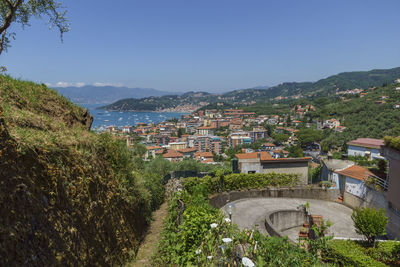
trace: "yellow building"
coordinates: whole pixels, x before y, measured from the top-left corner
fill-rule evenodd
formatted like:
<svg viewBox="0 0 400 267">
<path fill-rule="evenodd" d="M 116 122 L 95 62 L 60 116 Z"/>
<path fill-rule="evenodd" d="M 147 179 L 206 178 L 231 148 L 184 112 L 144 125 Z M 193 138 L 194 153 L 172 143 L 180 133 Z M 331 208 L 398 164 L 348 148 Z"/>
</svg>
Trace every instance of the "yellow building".
<svg viewBox="0 0 400 267">
<path fill-rule="evenodd" d="M 171 142 L 170 144 L 169 142 L 170 149 L 175 150 L 185 149 L 187 146 L 186 142 Z"/>
</svg>

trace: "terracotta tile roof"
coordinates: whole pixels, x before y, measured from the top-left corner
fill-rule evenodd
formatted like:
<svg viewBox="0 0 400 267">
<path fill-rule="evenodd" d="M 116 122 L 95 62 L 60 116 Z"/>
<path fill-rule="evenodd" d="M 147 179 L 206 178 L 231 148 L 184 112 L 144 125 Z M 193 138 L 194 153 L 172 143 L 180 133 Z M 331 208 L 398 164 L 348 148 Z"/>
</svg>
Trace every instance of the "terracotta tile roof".
<svg viewBox="0 0 400 267">
<path fill-rule="evenodd" d="M 291 153 L 285 150 L 280 149 L 276 149 L 272 152 L 280 154 L 280 153 L 287 154 Z"/>
<path fill-rule="evenodd" d="M 261 152 L 257 152 L 241 154 L 236 154 L 235 156 L 239 159 L 257 159 L 259 155 L 260 156 L 260 160 L 266 160 L 273 159 L 271 155 L 267 152 L 263 151 Z"/>
<path fill-rule="evenodd" d="M 195 152 L 197 151 L 197 148 L 191 147 L 193 148 L 187 147 L 189 148 L 179 149 L 178 148 L 178 152 L 182 153 L 186 153 Z"/>
<path fill-rule="evenodd" d="M 349 145 L 360 146 L 364 147 L 375 148 L 379 149 L 383 144 L 384 146 L 384 142 L 382 139 L 364 138 L 359 138 L 355 140 L 353 140 L 347 143 Z"/>
<path fill-rule="evenodd" d="M 155 152 L 157 154 L 163 154 L 164 153 L 164 149 L 160 149 Z"/>
<path fill-rule="evenodd" d="M 159 146 L 147 146 L 146 149 L 148 150 L 161 149 L 161 147 Z"/>
<path fill-rule="evenodd" d="M 275 147 L 276 145 L 272 143 L 266 143 L 262 145 L 264 146 L 271 147 Z"/>
<path fill-rule="evenodd" d="M 195 158 L 196 157 L 199 157 L 212 158 L 213 156 L 212 152 L 198 152 L 194 153 Z"/>
<path fill-rule="evenodd" d="M 168 150 L 166 154 L 163 154 L 163 157 L 166 158 L 180 158 L 184 156 L 184 155 L 180 153 L 175 150 L 171 150 L 173 149 L 169 150 Z"/>
<path fill-rule="evenodd" d="M 347 168 L 339 171 L 336 171 L 334 172 L 344 176 L 345 176 L 364 181 L 367 175 L 371 175 L 375 176 L 374 174 L 367 169 L 361 166 L 357 165 L 353 165 L 353 166 Z"/>
<path fill-rule="evenodd" d="M 204 163 L 210 163 L 214 162 L 213 158 L 208 158 L 206 159 L 205 159 L 201 162 Z"/>
<path fill-rule="evenodd" d="M 275 159 L 275 158 L 264 160 L 262 160 L 263 163 L 274 162 L 280 161 L 283 162 L 283 161 L 288 162 L 300 162 L 309 161 L 313 158 L 309 157 L 304 157 L 300 158 L 279 158 Z"/>
</svg>

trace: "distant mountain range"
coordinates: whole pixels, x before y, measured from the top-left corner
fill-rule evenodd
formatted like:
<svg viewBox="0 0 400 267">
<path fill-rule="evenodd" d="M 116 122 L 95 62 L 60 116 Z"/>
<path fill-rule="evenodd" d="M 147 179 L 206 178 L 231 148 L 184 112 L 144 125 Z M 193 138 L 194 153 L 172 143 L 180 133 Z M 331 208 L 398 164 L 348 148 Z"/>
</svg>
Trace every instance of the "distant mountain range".
<svg viewBox="0 0 400 267">
<path fill-rule="evenodd" d="M 254 88 L 237 90 L 221 94 L 213 94 L 202 92 L 191 92 L 180 95 L 168 95 L 157 97 L 152 97 L 137 99 L 130 98 L 120 100 L 104 107 L 102 107 L 111 110 L 117 110 L 124 111 L 128 110 L 145 111 L 151 111 L 177 108 L 184 105 L 191 105 L 195 106 L 201 103 L 207 103 L 210 108 L 221 106 L 234 106 L 249 105 L 276 100 L 280 98 L 298 98 L 333 95 L 338 91 L 348 90 L 358 88 L 368 88 L 374 86 L 380 86 L 384 84 L 390 84 L 400 77 L 400 67 L 389 69 L 378 69 L 369 71 L 347 72 L 340 73 L 314 82 L 290 82 L 284 83 L 271 87 L 263 87 L 259 86 Z"/>
<path fill-rule="evenodd" d="M 88 86 L 78 87 L 56 87 L 52 88 L 57 91 L 62 95 L 70 100 L 75 103 L 84 104 L 107 104 L 112 103 L 118 100 L 126 98 L 144 98 L 154 96 L 159 96 L 175 94 L 180 94 L 176 92 L 170 92 L 158 90 L 150 88 L 129 88 L 125 87 L 103 86 Z"/>
</svg>

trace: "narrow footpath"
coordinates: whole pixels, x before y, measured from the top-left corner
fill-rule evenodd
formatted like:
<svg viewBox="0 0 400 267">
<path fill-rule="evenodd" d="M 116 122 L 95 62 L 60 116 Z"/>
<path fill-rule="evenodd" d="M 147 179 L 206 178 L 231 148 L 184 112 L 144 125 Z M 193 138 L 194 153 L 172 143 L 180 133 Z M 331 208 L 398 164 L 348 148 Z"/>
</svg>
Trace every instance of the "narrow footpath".
<svg viewBox="0 0 400 267">
<path fill-rule="evenodd" d="M 155 252 L 157 247 L 158 241 L 160 240 L 163 227 L 163 223 L 167 215 L 167 211 L 168 205 L 166 201 L 165 201 L 158 210 L 153 213 L 153 220 L 146 236 L 139 248 L 135 261 L 127 264 L 126 266 L 131 267 L 140 267 L 151 266 L 151 259 Z"/>
</svg>

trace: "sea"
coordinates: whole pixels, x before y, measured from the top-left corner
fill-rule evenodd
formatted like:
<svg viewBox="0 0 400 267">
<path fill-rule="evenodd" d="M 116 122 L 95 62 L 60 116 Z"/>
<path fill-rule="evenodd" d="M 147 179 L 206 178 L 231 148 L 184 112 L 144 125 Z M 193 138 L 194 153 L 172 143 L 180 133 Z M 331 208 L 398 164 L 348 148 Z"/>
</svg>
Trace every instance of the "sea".
<svg viewBox="0 0 400 267">
<path fill-rule="evenodd" d="M 115 126 L 119 127 L 128 126 L 135 126 L 139 123 L 144 123 L 148 124 L 153 123 L 157 124 L 158 123 L 174 118 L 180 119 L 182 115 L 185 115 L 189 113 L 171 112 L 149 112 L 127 111 L 109 111 L 102 109 L 97 109 L 106 104 L 78 104 L 84 108 L 88 108 L 90 113 L 94 118 L 92 126 L 92 130 L 97 131 L 103 131 L 108 126 Z"/>
</svg>

